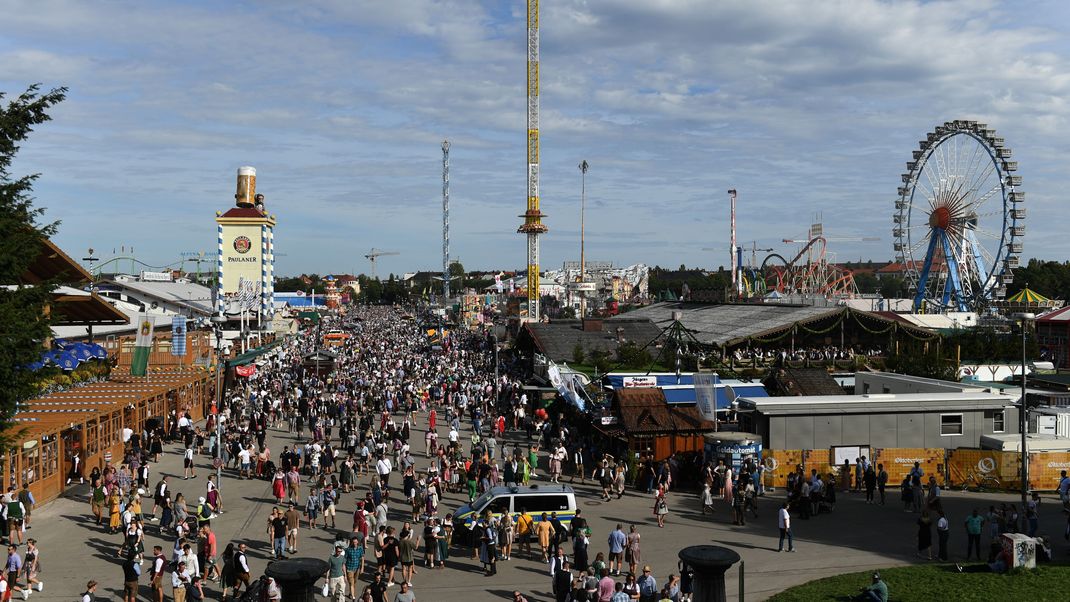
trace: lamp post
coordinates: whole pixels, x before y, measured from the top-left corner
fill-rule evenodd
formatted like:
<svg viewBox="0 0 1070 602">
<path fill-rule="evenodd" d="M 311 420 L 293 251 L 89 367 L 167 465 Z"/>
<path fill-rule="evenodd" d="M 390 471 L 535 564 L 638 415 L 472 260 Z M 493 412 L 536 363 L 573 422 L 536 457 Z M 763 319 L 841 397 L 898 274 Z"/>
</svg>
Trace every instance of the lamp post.
<svg viewBox="0 0 1070 602">
<path fill-rule="evenodd" d="M 581 172 L 581 209 L 580 232 L 580 283 L 586 282 L 585 265 L 585 177 L 590 165 L 584 159 L 578 166 Z M 580 318 L 586 318 L 586 291 L 580 290 Z"/>
<path fill-rule="evenodd" d="M 493 322 L 492 324 L 492 331 L 490 335 L 491 341 L 493 348 L 494 376 L 494 406 L 497 411 L 499 405 L 499 389 L 498 344 L 496 333 L 493 332 Z"/>
<path fill-rule="evenodd" d="M 100 260 L 96 257 L 94 257 L 94 248 L 89 248 L 87 256 L 82 258 L 83 261 L 87 263 L 89 269 L 88 270 L 92 276 L 96 277 L 93 273 L 93 264 Z"/>
<path fill-rule="evenodd" d="M 224 325 L 227 320 L 221 313 L 215 315 L 211 318 L 214 328 L 216 340 L 216 392 L 215 396 L 216 418 L 216 445 L 213 463 L 216 469 L 216 487 L 220 488 L 221 484 L 222 450 L 223 443 L 222 414 L 222 381 L 221 377 L 223 366 L 222 354 Z"/>
<path fill-rule="evenodd" d="M 1020 415 L 1021 449 L 1021 492 L 1023 509 L 1028 502 L 1029 486 L 1029 473 L 1027 443 L 1028 423 L 1028 409 L 1026 397 L 1026 370 L 1027 366 L 1026 349 L 1026 335 L 1028 323 L 1036 318 L 1035 313 L 1025 312 L 1012 313 L 1012 318 L 1020 323 L 1022 336 L 1021 386 Z"/>
</svg>

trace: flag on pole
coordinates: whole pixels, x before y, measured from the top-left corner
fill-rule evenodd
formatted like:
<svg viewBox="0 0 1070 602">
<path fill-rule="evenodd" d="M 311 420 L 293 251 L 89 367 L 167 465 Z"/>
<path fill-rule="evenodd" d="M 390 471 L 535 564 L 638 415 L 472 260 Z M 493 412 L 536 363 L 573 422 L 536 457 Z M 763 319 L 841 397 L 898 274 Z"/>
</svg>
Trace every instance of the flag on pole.
<svg viewBox="0 0 1070 602">
<path fill-rule="evenodd" d="M 172 333 L 171 354 L 174 356 L 186 356 L 187 332 L 186 316 L 174 316 L 172 319 Z"/>
<path fill-rule="evenodd" d="M 136 376 L 143 376 L 147 373 L 147 369 L 149 356 L 152 346 L 152 342 L 154 327 L 154 318 L 147 313 L 138 315 L 138 326 L 133 359 L 131 365 L 131 375 Z"/>
</svg>

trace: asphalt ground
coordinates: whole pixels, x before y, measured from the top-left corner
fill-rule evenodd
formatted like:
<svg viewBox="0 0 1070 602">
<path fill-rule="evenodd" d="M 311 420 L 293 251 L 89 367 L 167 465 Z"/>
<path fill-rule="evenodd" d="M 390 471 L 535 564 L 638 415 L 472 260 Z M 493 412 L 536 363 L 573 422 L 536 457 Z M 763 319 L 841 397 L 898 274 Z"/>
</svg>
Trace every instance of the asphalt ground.
<svg viewBox="0 0 1070 602">
<path fill-rule="evenodd" d="M 659 529 L 652 513 L 652 497 L 631 490 L 620 500 L 600 501 L 600 490 L 590 482 L 575 485 L 579 505 L 593 530 L 589 554 L 592 560 L 599 551 L 608 552 L 606 538 L 617 523 L 639 527 L 643 562 L 650 565 L 660 586 L 677 568 L 677 551 L 689 545 L 708 544 L 727 546 L 737 551 L 744 560 L 727 574 L 728 600 L 740 600 L 739 569 L 744 573 L 744 600 L 760 600 L 794 585 L 829 575 L 921 562 L 915 555 L 916 514 L 904 512 L 896 489 L 889 490 L 887 506 L 865 505 L 863 493 L 840 493 L 835 511 L 806 521 L 793 517 L 796 553 L 777 553 L 776 511 L 783 498 L 779 490 L 759 498 L 759 518 L 748 517 L 746 526 L 732 526 L 730 508 L 722 501 L 715 502 L 716 513 L 703 516 L 696 492 L 669 493 L 670 512 L 664 528 Z M 98 581 L 97 600 L 122 600 L 122 571 L 116 553 L 122 540 L 96 525 L 88 503 L 88 486 L 80 486 L 33 513 L 32 528 L 25 534 L 38 540 L 45 590 L 31 594 L 31 600 L 74 601 L 90 578 Z M 515 545 L 512 560 L 500 562 L 496 576 L 486 577 L 468 549 L 454 546 L 445 570 L 419 568 L 413 582 L 417 600 L 442 602 L 510 599 L 512 590 L 520 590 L 532 602 L 552 599 L 548 568 L 540 559 L 526 559 Z M 247 542 L 254 577 L 261 574 L 269 561 L 271 551 L 265 524 L 274 502 L 268 480 L 242 480 L 227 470 L 221 484 L 225 513 L 212 521 L 220 552 L 228 542 Z M 989 504 L 1015 501 L 1017 496 L 995 493 L 945 492 L 945 508 L 952 526 L 950 542 L 951 561 L 965 559 L 966 537 L 962 521 L 974 506 L 985 512 Z M 183 480 L 178 445 L 169 445 L 160 463 L 152 465 L 151 486 L 164 474 L 170 475 L 171 491 L 184 493 L 192 511 L 198 497 L 204 494 L 211 458 L 197 457 L 197 479 Z M 338 531 L 300 529 L 300 556 L 328 557 L 338 533 L 348 532 L 356 499 L 363 499 L 370 479 L 365 475 L 357 492 L 343 495 L 338 508 Z M 1058 499 L 1048 496 L 1041 508 L 1040 532 L 1056 540 L 1056 558 L 1066 553 L 1063 537 L 1065 517 L 1058 509 Z M 169 559 L 174 538 L 161 536 L 155 523 L 148 523 L 145 547 L 149 556 L 153 545 L 162 545 Z M 423 457 L 425 418 L 410 433 L 418 469 L 428 466 Z M 295 438 L 274 428 L 267 439 L 274 459 Z M 439 507 L 441 517 L 467 501 L 463 494 L 446 494 Z M 409 514 L 403 499 L 391 506 L 390 523 L 399 527 Z M 205 586 L 206 598 L 220 600 L 219 586 L 213 583 Z M 148 600 L 147 578 L 143 576 L 140 596 Z M 172 595 L 167 576 L 165 589 L 167 600 Z M 442 441 L 446 433 L 440 420 L 438 430 Z M 539 473 L 545 476 L 545 459 Z M 145 500 L 146 514 L 152 502 Z"/>
</svg>

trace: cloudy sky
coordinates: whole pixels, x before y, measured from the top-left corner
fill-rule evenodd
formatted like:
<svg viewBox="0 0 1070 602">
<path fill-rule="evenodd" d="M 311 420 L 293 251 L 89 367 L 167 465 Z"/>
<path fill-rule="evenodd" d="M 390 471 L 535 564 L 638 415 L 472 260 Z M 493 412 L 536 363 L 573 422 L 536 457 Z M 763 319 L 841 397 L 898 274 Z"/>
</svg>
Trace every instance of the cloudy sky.
<svg viewBox="0 0 1070 602">
<path fill-rule="evenodd" d="M 22 148 L 15 173 L 42 172 L 35 194 L 50 219 L 62 220 L 58 242 L 77 257 L 91 246 L 104 258 L 124 244 L 151 265 L 169 263 L 185 251 L 214 251 L 214 212 L 232 205 L 236 167 L 253 164 L 270 211 L 277 215 L 278 273 L 369 271 L 364 255 L 372 246 L 402 253 L 380 259 L 380 273 L 436 268 L 441 262 L 441 140 L 451 140 L 451 252 L 469 268 L 518 268 L 525 263 L 525 241 L 516 232 L 525 203 L 525 25 L 523 1 L 337 0 L 206 2 L 0 0 L 0 91 L 14 96 L 33 82 L 70 88 L 69 98 Z M 1070 5 L 1064 2 L 912 2 L 840 1 L 544 0 L 542 12 L 542 204 L 551 233 L 543 239 L 543 265 L 549 269 L 578 256 L 580 160 L 588 160 L 587 258 L 614 262 L 717 267 L 728 262 L 728 187 L 740 190 L 739 241 L 791 252 L 781 239 L 803 236 L 812 217 L 820 215 L 829 236 L 879 236 L 881 241 L 834 243 L 837 259 L 890 259 L 893 204 L 904 163 L 928 131 L 947 119 L 974 119 L 991 124 L 1014 151 L 1029 199 L 1025 256 L 1063 259 L 1070 253 L 1063 200 L 1070 154 Z"/>
</svg>

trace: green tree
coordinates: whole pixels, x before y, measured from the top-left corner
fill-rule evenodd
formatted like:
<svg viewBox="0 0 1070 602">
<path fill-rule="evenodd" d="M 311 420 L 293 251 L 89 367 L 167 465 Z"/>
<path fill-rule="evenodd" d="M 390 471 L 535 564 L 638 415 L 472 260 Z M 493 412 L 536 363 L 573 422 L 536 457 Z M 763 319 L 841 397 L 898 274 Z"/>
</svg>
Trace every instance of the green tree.
<svg viewBox="0 0 1070 602">
<path fill-rule="evenodd" d="M 583 347 L 580 343 L 576 343 L 572 350 L 572 360 L 574 364 L 582 364 L 585 358 L 585 353 Z"/>
<path fill-rule="evenodd" d="M 1011 296 L 1027 286 L 1033 290 L 1052 299 L 1070 299 L 1070 262 L 1047 261 L 1036 259 L 1030 259 L 1028 264 L 1014 271 L 1014 283 L 1008 286 L 1007 295 Z"/>
<path fill-rule="evenodd" d="M 589 358 L 597 373 L 604 373 L 610 368 L 610 358 L 609 353 L 603 350 L 598 349 L 590 351 Z"/>
<path fill-rule="evenodd" d="M 456 294 L 464 289 L 466 273 L 463 264 L 459 261 L 454 261 L 449 264 L 449 268 L 448 272 L 451 279 L 450 286 L 451 294 Z"/>
<path fill-rule="evenodd" d="M 645 349 L 641 349 L 635 342 L 629 341 L 625 341 L 618 346 L 617 354 L 621 367 L 630 369 L 647 368 L 651 364 L 652 360 L 650 355 Z"/>
<path fill-rule="evenodd" d="M 892 276 L 881 278 L 880 281 L 879 292 L 883 298 L 888 299 L 902 298 L 909 295 L 907 283 L 901 278 Z"/>
<path fill-rule="evenodd" d="M 871 273 L 865 272 L 855 272 L 853 276 L 855 284 L 861 294 L 869 294 L 877 292 L 881 284 L 879 279 Z"/>
<path fill-rule="evenodd" d="M 379 303 L 383 295 L 383 283 L 376 278 L 372 278 L 361 275 L 359 279 L 361 290 L 360 300 L 365 303 L 370 304 L 375 304 Z"/>
<path fill-rule="evenodd" d="M 13 176 L 9 169 L 22 141 L 26 140 L 33 127 L 49 120 L 48 110 L 65 98 L 66 88 L 60 88 L 41 94 L 37 84 L 0 109 L 0 285 L 16 285 L 12 288 L 0 287 L 0 384 L 0 430 L 9 434 L 10 419 L 19 403 L 34 396 L 36 376 L 24 367 L 41 358 L 42 343 L 51 336 L 50 322 L 46 309 L 57 282 L 35 282 L 25 278 L 27 270 L 42 249 L 43 241 L 55 233 L 58 223 L 43 224 L 39 222 L 43 209 L 33 207 L 32 186 L 38 175 Z"/>
<path fill-rule="evenodd" d="M 956 369 L 953 360 L 941 356 L 934 352 L 924 353 L 902 352 L 889 358 L 886 365 L 887 369 L 892 372 L 934 379 L 953 381 L 957 381 Z"/>
</svg>

